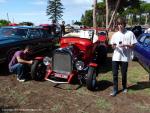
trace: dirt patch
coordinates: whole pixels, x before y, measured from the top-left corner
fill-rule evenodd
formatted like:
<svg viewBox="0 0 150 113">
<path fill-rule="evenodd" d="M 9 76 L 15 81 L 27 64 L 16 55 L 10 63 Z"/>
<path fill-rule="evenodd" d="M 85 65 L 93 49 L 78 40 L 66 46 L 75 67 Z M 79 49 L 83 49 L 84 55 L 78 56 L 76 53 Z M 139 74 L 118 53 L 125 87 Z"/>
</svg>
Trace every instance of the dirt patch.
<svg viewBox="0 0 150 113">
<path fill-rule="evenodd" d="M 47 81 L 42 82 L 38 82 L 33 80 L 28 81 L 24 83 L 20 83 L 16 80 L 16 76 L 11 74 L 6 74 L 5 67 L 3 70 L 0 70 L 0 113 L 24 113 L 22 112 L 29 113 L 67 113 L 150 113 L 150 84 L 148 80 L 147 72 L 136 62 L 131 62 L 129 66 L 128 79 L 128 93 L 124 95 L 121 91 L 116 97 L 110 97 L 109 95 L 112 90 L 112 81 L 111 62 L 111 58 L 109 58 L 107 63 L 100 69 L 100 73 L 98 79 L 98 87 L 96 91 L 92 92 L 90 91 L 84 86 L 76 90 L 75 90 L 79 85 L 73 85 L 67 84 L 59 85 L 57 86 Z M 119 87 L 120 91 L 122 88 L 121 83 L 121 79 L 119 79 L 120 83 Z M 0 67 L 2 69 L 2 64 Z"/>
</svg>

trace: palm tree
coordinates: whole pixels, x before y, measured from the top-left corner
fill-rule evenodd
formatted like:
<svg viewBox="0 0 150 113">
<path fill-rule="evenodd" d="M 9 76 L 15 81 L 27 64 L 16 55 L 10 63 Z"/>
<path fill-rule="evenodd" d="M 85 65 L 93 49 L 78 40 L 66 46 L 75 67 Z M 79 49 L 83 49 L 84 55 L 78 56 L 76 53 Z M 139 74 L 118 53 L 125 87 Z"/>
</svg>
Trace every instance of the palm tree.
<svg viewBox="0 0 150 113">
<path fill-rule="evenodd" d="M 109 15 L 109 10 L 108 5 L 109 7 L 108 0 L 105 0 L 106 8 L 106 28 L 108 28 Z"/>
<path fill-rule="evenodd" d="M 94 4 L 93 9 L 93 27 L 97 28 L 96 27 L 97 25 L 96 18 L 96 12 L 97 0 L 93 0 Z"/>
<path fill-rule="evenodd" d="M 115 0 L 111 1 L 109 0 L 105 0 L 106 8 L 106 28 L 110 28 L 110 27 L 112 23 L 116 13 L 120 4 L 120 1 L 122 0 Z M 115 6 L 113 9 L 110 21 L 109 20 L 109 11 L 110 7 L 113 7 L 111 6 Z M 116 3 L 117 4 L 114 3 L 115 1 Z M 108 25 L 108 23 L 109 23 L 109 24 Z"/>
</svg>

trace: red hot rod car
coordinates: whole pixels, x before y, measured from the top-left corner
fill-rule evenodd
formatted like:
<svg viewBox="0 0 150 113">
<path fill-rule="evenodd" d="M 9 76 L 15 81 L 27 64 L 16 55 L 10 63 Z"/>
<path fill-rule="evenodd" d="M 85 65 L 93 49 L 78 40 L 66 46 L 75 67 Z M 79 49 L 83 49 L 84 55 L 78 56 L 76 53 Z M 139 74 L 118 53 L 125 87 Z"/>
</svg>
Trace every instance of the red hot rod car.
<svg viewBox="0 0 150 113">
<path fill-rule="evenodd" d="M 86 83 L 86 87 L 90 90 L 94 90 L 96 86 L 96 78 L 98 74 L 97 69 L 99 66 L 99 62 L 100 62 L 106 59 L 107 53 L 106 46 L 100 44 L 100 41 L 98 40 L 95 42 L 93 42 L 94 30 L 85 30 L 89 36 L 88 39 L 76 35 L 63 37 L 60 40 L 60 47 L 56 49 L 53 53 L 52 58 L 48 57 L 47 56 L 43 58 L 41 57 L 36 57 L 34 63 L 31 68 L 31 75 L 33 79 L 40 80 L 44 79 L 52 82 L 55 83 L 61 84 L 62 83 L 72 83 L 76 77 L 80 84 L 85 83 Z"/>
</svg>

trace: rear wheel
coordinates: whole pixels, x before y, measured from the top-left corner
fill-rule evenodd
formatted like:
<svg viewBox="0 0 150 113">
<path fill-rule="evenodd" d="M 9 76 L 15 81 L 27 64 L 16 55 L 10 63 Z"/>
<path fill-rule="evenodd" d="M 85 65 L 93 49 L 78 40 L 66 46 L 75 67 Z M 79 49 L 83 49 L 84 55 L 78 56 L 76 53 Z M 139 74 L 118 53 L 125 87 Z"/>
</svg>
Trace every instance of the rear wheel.
<svg viewBox="0 0 150 113">
<path fill-rule="evenodd" d="M 42 61 L 35 60 L 32 66 L 31 67 L 31 75 L 32 79 L 40 81 L 45 79 L 44 78 L 46 73 L 46 67 L 43 63 Z"/>
<path fill-rule="evenodd" d="M 87 76 L 86 83 L 87 89 L 91 90 L 91 91 L 95 90 L 96 84 L 97 83 L 96 79 L 97 75 L 96 68 L 94 67 L 89 67 L 88 73 Z"/>
</svg>

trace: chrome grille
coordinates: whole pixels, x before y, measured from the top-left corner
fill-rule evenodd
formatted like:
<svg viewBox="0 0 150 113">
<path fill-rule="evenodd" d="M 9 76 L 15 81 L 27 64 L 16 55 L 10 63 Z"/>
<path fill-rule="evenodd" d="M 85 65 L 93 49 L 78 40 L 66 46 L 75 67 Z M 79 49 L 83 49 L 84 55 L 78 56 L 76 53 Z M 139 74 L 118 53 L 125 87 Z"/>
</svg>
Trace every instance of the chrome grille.
<svg viewBox="0 0 150 113">
<path fill-rule="evenodd" d="M 53 67 L 52 65 L 54 71 L 59 73 L 70 74 L 72 71 L 72 59 L 70 53 L 59 52 L 55 52 L 53 56 L 53 61 L 52 59 L 53 63 Z"/>
</svg>

